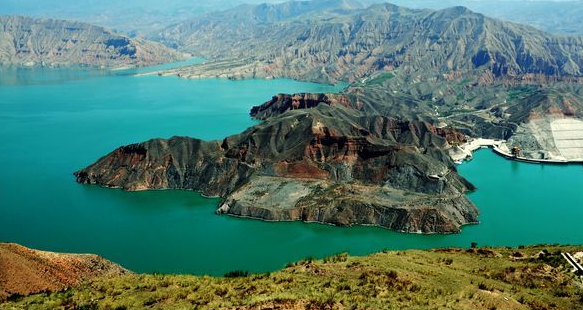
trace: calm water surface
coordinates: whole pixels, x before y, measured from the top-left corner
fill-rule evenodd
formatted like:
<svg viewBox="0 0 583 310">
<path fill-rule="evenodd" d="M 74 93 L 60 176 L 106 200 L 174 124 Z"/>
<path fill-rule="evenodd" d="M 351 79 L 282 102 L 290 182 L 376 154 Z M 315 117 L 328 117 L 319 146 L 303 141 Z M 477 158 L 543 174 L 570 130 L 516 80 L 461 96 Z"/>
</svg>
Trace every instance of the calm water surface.
<svg viewBox="0 0 583 310">
<path fill-rule="evenodd" d="M 394 249 L 467 246 L 473 241 L 483 245 L 515 245 L 541 243 L 583 243 L 583 168 L 579 166 L 555 166 L 524 164 L 505 160 L 486 150 L 478 151 L 474 160 L 459 167 L 462 174 L 479 188 L 469 196 L 481 209 L 481 224 L 465 227 L 462 233 L 454 235 L 410 235 L 372 227 L 341 228 L 318 224 L 288 223 L 272 223 L 214 215 L 218 200 L 201 198 L 197 193 L 181 191 L 126 192 L 76 184 L 71 173 L 89 164 L 118 146 L 158 137 L 187 135 L 210 140 L 240 132 L 254 123 L 247 115 L 250 107 L 266 100 L 278 92 L 334 92 L 338 87 L 284 80 L 257 80 L 235 81 L 213 79 L 193 80 L 155 76 L 133 77 L 135 70 L 114 72 L 91 70 L 49 69 L 5 69 L 0 70 L 0 240 L 19 243 L 31 247 L 56 251 L 97 253 L 138 272 L 188 273 L 221 275 L 230 270 L 241 269 L 257 272 L 277 269 L 289 262 L 309 256 L 320 257 L 344 251 L 359 255 L 387 248 Z"/>
</svg>

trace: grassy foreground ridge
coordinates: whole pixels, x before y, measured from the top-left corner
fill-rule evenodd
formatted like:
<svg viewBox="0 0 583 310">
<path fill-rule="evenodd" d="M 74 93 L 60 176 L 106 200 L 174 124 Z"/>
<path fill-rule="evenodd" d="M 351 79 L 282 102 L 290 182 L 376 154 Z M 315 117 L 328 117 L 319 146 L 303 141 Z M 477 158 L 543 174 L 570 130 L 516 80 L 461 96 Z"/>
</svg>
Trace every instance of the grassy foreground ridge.
<svg viewBox="0 0 583 310">
<path fill-rule="evenodd" d="M 3 309 L 398 309 L 402 308 L 415 309 L 583 309 L 583 290 L 580 279 L 559 253 L 583 251 L 583 246 L 540 246 L 515 248 L 495 248 L 388 251 L 361 257 L 353 257 L 343 253 L 320 260 L 307 259 L 289 265 L 283 270 L 270 273 L 248 275 L 244 272 L 232 272 L 223 277 L 183 275 L 142 274 L 97 278 L 65 291 L 13 298 L 0 306 Z"/>
</svg>

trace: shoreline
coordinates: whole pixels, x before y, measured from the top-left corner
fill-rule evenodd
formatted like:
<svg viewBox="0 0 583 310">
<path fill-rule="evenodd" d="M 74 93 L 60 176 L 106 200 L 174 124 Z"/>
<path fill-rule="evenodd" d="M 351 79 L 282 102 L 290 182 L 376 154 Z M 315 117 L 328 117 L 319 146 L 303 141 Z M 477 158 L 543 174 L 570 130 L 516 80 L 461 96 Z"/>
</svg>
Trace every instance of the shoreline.
<svg viewBox="0 0 583 310">
<path fill-rule="evenodd" d="M 411 232 L 400 230 L 391 229 L 391 228 L 377 224 L 358 224 L 350 225 L 346 226 L 338 225 L 331 223 L 319 221 L 307 221 L 299 219 L 285 220 L 271 220 L 263 218 L 244 215 L 235 214 L 231 213 L 222 213 L 218 214 L 215 210 L 215 214 L 221 216 L 228 216 L 238 218 L 253 220 L 258 220 L 263 222 L 272 223 L 279 223 L 277 222 L 288 223 L 295 222 L 307 224 L 314 224 L 323 225 L 341 228 L 369 227 L 379 228 L 391 231 L 400 234 L 423 235 L 423 236 L 440 235 L 446 236 L 449 235 L 461 234 L 463 226 L 470 226 L 477 225 L 481 224 L 481 221 L 471 222 L 465 223 L 460 225 L 460 230 L 457 232 L 446 232 L 442 233 L 436 232 L 432 232 L 426 233 L 418 231 Z"/>
<path fill-rule="evenodd" d="M 583 160 L 578 160 L 556 159 L 533 159 L 519 156 L 515 156 L 511 154 L 506 152 L 498 147 L 492 147 L 494 153 L 507 159 L 522 162 L 536 164 L 553 164 L 557 165 L 564 164 L 583 164 Z"/>
<path fill-rule="evenodd" d="M 471 160 L 475 151 L 481 148 L 488 148 L 492 149 L 494 153 L 506 159 L 521 162 L 535 164 L 553 164 L 557 165 L 572 164 L 583 164 L 583 159 L 576 159 L 572 160 L 564 159 L 537 159 L 511 155 L 507 150 L 506 140 L 504 140 L 477 138 L 459 146 L 455 146 L 457 149 L 455 153 L 450 152 L 450 156 L 456 164 L 460 164 L 464 161 Z"/>
</svg>

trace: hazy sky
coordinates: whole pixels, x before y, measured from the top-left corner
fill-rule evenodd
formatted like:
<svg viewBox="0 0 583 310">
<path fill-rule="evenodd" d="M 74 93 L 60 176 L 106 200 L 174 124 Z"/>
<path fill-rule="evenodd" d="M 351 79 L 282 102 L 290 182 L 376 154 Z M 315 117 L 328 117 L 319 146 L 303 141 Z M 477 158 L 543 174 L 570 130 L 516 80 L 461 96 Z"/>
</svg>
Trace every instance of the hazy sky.
<svg viewBox="0 0 583 310">
<path fill-rule="evenodd" d="M 242 3 L 285 2 L 281 0 L 0 0 L 0 14 L 13 14 L 79 20 L 119 30 L 128 33 L 139 32 L 145 32 L 161 28 L 190 18 L 201 13 L 230 8 Z M 391 0 L 387 1 L 379 0 L 356 0 L 364 4 L 387 2 L 414 8 L 425 8 L 438 9 L 458 5 L 463 5 L 477 12 L 493 17 L 532 25 L 544 30 L 557 33 L 575 34 L 579 35 L 583 34 L 583 0 Z"/>
<path fill-rule="evenodd" d="M 284 0 L 166 0 L 162 1 L 158 0 L 2 0 L 0 7 L 0 14 L 45 14 L 49 12 L 85 10 L 88 11 L 124 8 L 134 8 L 147 10 L 166 11 L 171 11 L 179 8 L 196 10 L 198 8 L 210 8 L 219 9 L 237 5 L 241 3 L 284 2 Z M 478 4 L 481 6 L 488 5 L 496 6 L 499 2 L 530 3 L 536 2 L 563 3 L 568 2 L 583 3 L 583 0 L 390 0 L 386 1 L 380 0 L 360 0 L 359 2 L 366 4 L 371 3 L 388 2 L 406 6 L 443 7 L 454 5 L 465 5 L 472 6 Z"/>
</svg>

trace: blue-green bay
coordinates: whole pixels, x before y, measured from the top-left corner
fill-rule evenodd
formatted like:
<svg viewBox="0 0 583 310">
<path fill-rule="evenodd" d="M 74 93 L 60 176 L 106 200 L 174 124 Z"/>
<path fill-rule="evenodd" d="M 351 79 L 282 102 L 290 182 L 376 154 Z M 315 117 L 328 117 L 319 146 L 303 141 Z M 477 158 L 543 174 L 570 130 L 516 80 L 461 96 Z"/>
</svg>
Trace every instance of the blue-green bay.
<svg viewBox="0 0 583 310">
<path fill-rule="evenodd" d="M 189 80 L 173 77 L 133 76 L 134 71 L 113 72 L 75 69 L 26 69 L 4 68 L 0 72 L 0 241 L 17 242 L 30 247 L 55 251 L 97 253 L 138 272 L 190 273 L 220 275 L 230 270 L 241 269 L 256 272 L 281 268 L 288 262 L 309 256 L 320 257 L 344 251 L 359 255 L 386 249 L 428 248 L 451 246 L 467 247 L 472 241 L 482 245 L 510 245 L 549 243 L 583 244 L 583 168 L 579 165 L 536 165 L 508 161 L 487 150 L 479 150 L 472 161 L 459 166 L 460 173 L 477 186 L 478 190 L 468 195 L 481 210 L 480 224 L 464 227 L 462 233 L 453 235 L 417 235 L 397 233 L 382 228 L 362 227 L 343 228 L 317 224 L 291 223 L 273 223 L 214 215 L 219 199 L 207 199 L 194 192 L 169 191 L 127 192 L 74 183 L 72 173 L 119 146 L 152 138 L 185 135 L 211 140 L 239 132 L 255 123 L 248 116 L 249 107 L 263 102 L 278 92 L 335 92 L 339 87 L 285 80 L 256 80 L 234 81 L 217 79 Z"/>
</svg>

